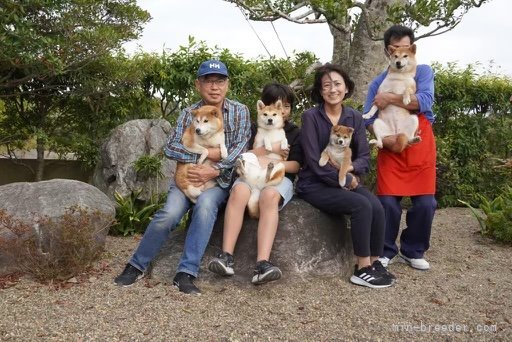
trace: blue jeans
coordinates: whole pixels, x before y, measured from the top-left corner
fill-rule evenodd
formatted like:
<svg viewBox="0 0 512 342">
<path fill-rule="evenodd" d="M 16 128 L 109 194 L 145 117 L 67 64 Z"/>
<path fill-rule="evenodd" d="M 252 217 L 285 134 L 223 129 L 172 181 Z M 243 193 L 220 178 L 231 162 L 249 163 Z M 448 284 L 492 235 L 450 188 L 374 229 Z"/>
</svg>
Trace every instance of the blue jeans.
<svg viewBox="0 0 512 342">
<path fill-rule="evenodd" d="M 204 192 L 199 196 L 192 212 L 192 215 L 188 229 L 182 256 L 178 265 L 177 272 L 185 272 L 197 278 L 201 260 L 208 244 L 213 227 L 216 220 L 219 207 L 225 202 L 229 193 L 227 189 L 223 189 L 217 186 Z M 167 199 L 164 207 L 157 212 L 148 226 L 138 246 L 129 262 L 133 266 L 141 271 L 145 272 L 149 266 L 150 262 L 156 257 L 162 246 L 166 241 L 170 232 L 174 230 L 182 218 L 193 204 L 183 193 L 182 191 L 173 184 L 169 190 Z"/>
</svg>

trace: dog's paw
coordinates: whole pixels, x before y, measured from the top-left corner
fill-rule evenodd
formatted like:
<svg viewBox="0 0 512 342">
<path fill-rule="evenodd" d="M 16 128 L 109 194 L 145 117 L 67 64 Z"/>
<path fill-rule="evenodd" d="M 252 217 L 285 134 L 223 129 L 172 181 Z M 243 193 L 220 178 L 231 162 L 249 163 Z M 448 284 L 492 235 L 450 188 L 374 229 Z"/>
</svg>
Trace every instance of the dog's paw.
<svg viewBox="0 0 512 342">
<path fill-rule="evenodd" d="M 371 139 L 369 142 L 369 145 L 377 145 L 378 143 L 379 142 L 375 139 Z"/>
<path fill-rule="evenodd" d="M 415 136 L 409 140 L 408 143 L 411 144 L 416 144 L 422 141 L 421 137 L 419 136 Z"/>
<path fill-rule="evenodd" d="M 409 105 L 411 102 L 411 98 L 409 94 L 405 94 L 403 97 L 403 101 L 404 105 Z"/>
<path fill-rule="evenodd" d="M 346 185 L 346 177 L 347 179 L 346 175 L 345 177 L 339 179 L 339 183 L 342 188 L 344 188 Z"/>
</svg>

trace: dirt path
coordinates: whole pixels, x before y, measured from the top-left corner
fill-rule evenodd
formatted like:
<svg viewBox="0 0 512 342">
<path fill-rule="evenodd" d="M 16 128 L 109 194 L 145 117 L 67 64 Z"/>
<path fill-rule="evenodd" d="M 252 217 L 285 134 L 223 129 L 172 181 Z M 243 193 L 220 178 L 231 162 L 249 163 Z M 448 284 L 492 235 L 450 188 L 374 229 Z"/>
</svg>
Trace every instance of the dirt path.
<svg viewBox="0 0 512 342">
<path fill-rule="evenodd" d="M 433 268 L 426 272 L 416 271 L 403 264 L 393 264 L 390 269 L 399 277 L 396 286 L 381 290 L 373 290 L 352 285 L 346 280 L 335 276 L 328 278 L 288 279 L 258 287 L 229 281 L 197 282 L 204 294 L 199 297 L 190 297 L 177 292 L 173 287 L 147 280 L 125 289 L 115 287 L 111 280 L 122 268 L 137 242 L 137 238 L 108 238 L 106 254 L 96 267 L 96 272 L 77 279 L 76 283 L 59 290 L 23 278 L 14 286 L 0 291 L 0 340 L 168 340 L 196 339 L 201 340 L 293 340 L 297 341 L 338 340 L 381 340 L 385 341 L 438 340 L 495 340 L 512 341 L 512 247 L 500 245 L 477 234 L 478 224 L 466 208 L 440 209 L 436 215 L 428 258 Z"/>
</svg>

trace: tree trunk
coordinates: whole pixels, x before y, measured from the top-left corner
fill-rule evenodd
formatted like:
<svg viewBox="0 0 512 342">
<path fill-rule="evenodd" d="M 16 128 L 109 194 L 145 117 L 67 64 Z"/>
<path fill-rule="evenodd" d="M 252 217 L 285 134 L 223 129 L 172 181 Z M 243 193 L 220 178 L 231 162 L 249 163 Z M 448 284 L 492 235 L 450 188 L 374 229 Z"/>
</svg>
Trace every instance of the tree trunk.
<svg viewBox="0 0 512 342">
<path fill-rule="evenodd" d="M 389 24 L 384 21 L 387 16 L 386 6 L 397 0 L 367 0 L 365 4 L 369 14 L 368 19 L 372 28 L 372 35 L 368 33 L 365 18 L 361 15 L 352 38 L 350 33 L 344 33 L 334 28 L 330 28 L 334 38 L 333 51 L 333 62 L 341 65 L 349 74 L 355 84 L 355 88 L 353 99 L 357 102 L 362 104 L 367 96 L 369 82 L 386 68 L 387 62 L 384 53 L 383 41 L 373 39 L 382 39 L 384 31 L 388 28 Z"/>
<path fill-rule="evenodd" d="M 345 70 L 350 74 L 350 67 L 349 63 L 350 51 L 350 32 L 343 32 L 334 27 L 329 25 L 330 30 L 333 37 L 333 48 L 332 63 L 340 65 Z"/>
<path fill-rule="evenodd" d="M 36 171 L 36 181 L 41 181 L 43 180 L 44 170 L 44 166 L 45 162 L 44 158 L 45 144 L 44 139 L 38 136 L 37 141 L 37 150 Z"/>
</svg>

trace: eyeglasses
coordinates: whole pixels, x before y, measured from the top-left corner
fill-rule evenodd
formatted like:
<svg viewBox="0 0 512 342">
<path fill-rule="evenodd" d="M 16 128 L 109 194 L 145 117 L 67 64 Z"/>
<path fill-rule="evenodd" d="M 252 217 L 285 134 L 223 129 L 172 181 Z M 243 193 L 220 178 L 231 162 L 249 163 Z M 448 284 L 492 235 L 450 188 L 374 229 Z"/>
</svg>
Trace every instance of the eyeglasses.
<svg viewBox="0 0 512 342">
<path fill-rule="evenodd" d="M 334 87 L 335 89 L 344 86 L 344 84 L 345 83 L 337 81 L 339 82 L 334 81 L 336 82 L 326 82 L 322 84 L 322 90 L 324 91 L 328 91 L 332 89 Z"/>
<path fill-rule="evenodd" d="M 227 78 L 221 78 L 217 79 L 200 79 L 201 84 L 211 87 L 215 84 L 216 86 L 220 87 L 224 86 L 227 82 Z"/>
</svg>

